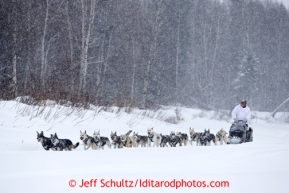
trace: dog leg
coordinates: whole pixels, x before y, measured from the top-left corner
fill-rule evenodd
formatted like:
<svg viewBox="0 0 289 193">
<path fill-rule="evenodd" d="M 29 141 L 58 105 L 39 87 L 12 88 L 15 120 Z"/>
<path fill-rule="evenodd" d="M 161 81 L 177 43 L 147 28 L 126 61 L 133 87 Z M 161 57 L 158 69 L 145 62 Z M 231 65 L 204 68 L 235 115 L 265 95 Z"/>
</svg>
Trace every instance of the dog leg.
<svg viewBox="0 0 289 193">
<path fill-rule="evenodd" d="M 151 147 L 151 141 L 148 142 L 148 147 Z M 149 138 L 149 140 L 150 140 L 150 139 Z"/>
<path fill-rule="evenodd" d="M 109 140 L 107 143 L 108 148 L 111 149 L 111 144 Z"/>
<path fill-rule="evenodd" d="M 87 144 L 83 143 L 84 150 L 87 150 L 86 145 Z"/>
<path fill-rule="evenodd" d="M 87 149 L 85 150 L 87 150 L 91 147 L 92 149 L 92 144 L 90 142 L 88 146 L 87 144 Z"/>
<path fill-rule="evenodd" d="M 215 146 L 217 145 L 217 141 L 215 140 L 213 141 Z"/>
<path fill-rule="evenodd" d="M 224 135 L 223 140 L 225 143 L 226 144 L 227 144 L 227 140 L 228 140 L 227 136 L 225 136 Z"/>
</svg>

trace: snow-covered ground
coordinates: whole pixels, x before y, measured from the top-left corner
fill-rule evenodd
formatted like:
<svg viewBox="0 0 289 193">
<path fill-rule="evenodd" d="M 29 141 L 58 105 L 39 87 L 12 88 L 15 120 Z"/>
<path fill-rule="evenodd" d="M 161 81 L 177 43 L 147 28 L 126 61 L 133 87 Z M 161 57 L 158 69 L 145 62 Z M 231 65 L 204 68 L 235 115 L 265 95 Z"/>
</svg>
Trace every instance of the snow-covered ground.
<svg viewBox="0 0 289 193">
<path fill-rule="evenodd" d="M 101 135 L 109 137 L 112 130 L 124 135 L 129 129 L 145 135 L 147 128 L 153 127 L 156 132 L 168 134 L 172 131 L 179 131 L 189 133 L 189 127 L 195 128 L 196 132 L 209 128 L 213 134 L 223 127 L 227 132 L 231 124 L 229 118 L 221 117 L 216 113 L 184 108 L 173 108 L 161 109 L 156 112 L 150 111 L 133 110 L 129 114 L 125 113 L 124 109 L 112 108 L 105 111 L 101 108 L 94 107 L 94 110 L 86 110 L 74 109 L 61 106 L 49 106 L 37 108 L 12 101 L 7 102 L 0 102 L 0 193 L 21 192 L 37 193 L 66 192 L 181 192 L 232 192 L 236 193 L 261 192 L 288 192 L 289 166 L 289 123 L 273 122 L 268 123 L 265 119 L 269 114 L 265 113 L 253 112 L 257 119 L 252 120 L 251 125 L 254 129 L 254 142 L 239 145 L 195 146 L 159 148 L 135 148 L 92 150 L 84 151 L 82 144 L 72 152 L 64 152 L 45 151 L 36 139 L 36 132 L 44 131 L 45 136 L 49 137 L 53 133 L 57 132 L 59 137 L 71 139 L 73 143 L 80 142 L 79 135 L 80 131 L 86 130 L 88 134 L 92 135 L 94 130 L 100 130 Z M 122 186 L 135 186 L 133 187 L 102 187 L 105 181 L 107 186 L 111 186 L 111 180 L 119 183 L 123 182 Z M 176 187 L 182 179 L 191 187 Z M 222 181 L 224 187 L 208 187 L 213 180 L 212 185 L 219 185 Z M 143 187 L 148 186 L 150 181 L 150 186 L 156 186 L 161 183 L 163 187 Z M 83 181 L 88 181 L 85 185 L 89 187 L 80 187 Z M 180 120 L 177 124 L 168 123 Z M 70 188 L 69 183 L 76 186 Z M 206 187 L 198 187 L 206 183 Z M 217 116 L 220 120 L 211 118 Z M 183 181 L 182 186 L 187 185 Z"/>
</svg>

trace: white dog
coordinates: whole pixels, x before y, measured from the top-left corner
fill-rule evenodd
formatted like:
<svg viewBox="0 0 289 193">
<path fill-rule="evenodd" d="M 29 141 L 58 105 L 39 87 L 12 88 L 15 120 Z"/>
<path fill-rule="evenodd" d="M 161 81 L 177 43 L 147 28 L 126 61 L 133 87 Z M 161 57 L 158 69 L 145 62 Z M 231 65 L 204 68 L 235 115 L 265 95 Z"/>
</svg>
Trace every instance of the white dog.
<svg viewBox="0 0 289 193">
<path fill-rule="evenodd" d="M 193 127 L 192 130 L 190 126 L 189 131 L 191 139 L 190 141 L 192 146 L 193 145 L 193 141 L 195 141 L 197 146 L 200 145 L 201 132 L 195 132 Z"/>
<path fill-rule="evenodd" d="M 151 142 L 153 142 L 153 147 L 157 146 L 158 147 L 159 147 L 161 142 L 161 138 L 162 138 L 160 134 L 153 131 L 153 128 L 148 128 L 147 131 L 149 140 L 148 141 L 148 146 L 151 147 Z"/>
<path fill-rule="evenodd" d="M 224 145 L 223 144 L 224 141 L 226 145 L 227 143 L 227 139 L 228 139 L 226 135 L 228 134 L 225 130 L 221 129 L 221 130 L 217 132 L 215 139 L 216 139 L 216 144 L 219 140 L 220 141 L 220 145 Z"/>
</svg>

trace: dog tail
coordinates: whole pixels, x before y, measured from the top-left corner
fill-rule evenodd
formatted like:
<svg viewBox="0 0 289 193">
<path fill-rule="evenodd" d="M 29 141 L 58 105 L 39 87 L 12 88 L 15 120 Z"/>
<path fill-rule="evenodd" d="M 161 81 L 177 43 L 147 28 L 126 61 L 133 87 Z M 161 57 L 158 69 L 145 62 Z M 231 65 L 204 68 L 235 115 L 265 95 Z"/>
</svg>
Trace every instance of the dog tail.
<svg viewBox="0 0 289 193">
<path fill-rule="evenodd" d="M 124 135 L 128 135 L 127 136 L 131 134 L 132 130 L 130 130 Z"/>
<path fill-rule="evenodd" d="M 79 142 L 77 142 L 74 146 L 73 144 L 73 149 L 75 149 L 79 146 Z"/>
</svg>

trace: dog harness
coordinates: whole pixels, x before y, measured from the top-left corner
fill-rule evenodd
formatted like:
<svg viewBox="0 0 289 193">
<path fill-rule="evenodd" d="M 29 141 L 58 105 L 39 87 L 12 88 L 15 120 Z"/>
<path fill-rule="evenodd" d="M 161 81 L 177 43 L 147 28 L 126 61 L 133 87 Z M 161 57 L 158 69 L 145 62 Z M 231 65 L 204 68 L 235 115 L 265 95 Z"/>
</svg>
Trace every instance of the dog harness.
<svg viewBox="0 0 289 193">
<path fill-rule="evenodd" d="M 122 142 L 119 136 L 114 136 L 114 138 L 113 143 L 116 144 L 122 144 Z"/>
<path fill-rule="evenodd" d="M 154 134 L 150 134 L 149 136 L 148 134 L 148 137 L 152 143 L 153 141 Z"/>
<path fill-rule="evenodd" d="M 87 138 L 83 140 L 83 142 L 86 146 L 87 144 L 87 142 L 89 138 Z"/>
<path fill-rule="evenodd" d="M 106 139 L 108 139 L 104 137 L 100 137 L 100 140 L 103 141 L 102 146 L 106 145 Z"/>
<path fill-rule="evenodd" d="M 83 140 L 83 141 L 86 146 L 88 141 L 88 140 L 92 138 L 90 137 L 87 138 Z"/>
<path fill-rule="evenodd" d="M 216 134 L 216 137 L 218 137 L 218 141 L 222 141 L 221 140 L 222 137 L 218 134 Z"/>
<path fill-rule="evenodd" d="M 196 137 L 196 133 L 195 133 L 192 135 L 191 136 L 192 141 L 195 141 Z"/>
</svg>

